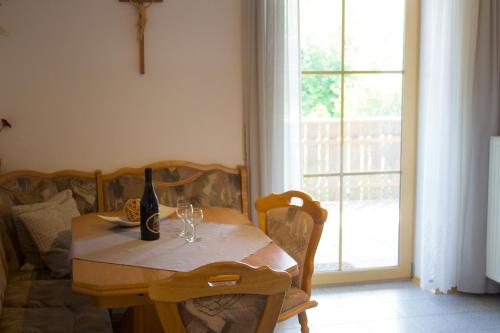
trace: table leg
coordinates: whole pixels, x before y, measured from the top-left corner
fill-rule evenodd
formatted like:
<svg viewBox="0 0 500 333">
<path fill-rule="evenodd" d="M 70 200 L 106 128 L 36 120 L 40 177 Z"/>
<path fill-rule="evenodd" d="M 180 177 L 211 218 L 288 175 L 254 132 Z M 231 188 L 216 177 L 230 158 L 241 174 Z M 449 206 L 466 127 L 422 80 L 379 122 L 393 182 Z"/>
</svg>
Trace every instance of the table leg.
<svg viewBox="0 0 500 333">
<path fill-rule="evenodd" d="M 130 307 L 126 312 L 121 321 L 120 325 L 120 329 L 121 333 L 163 333 L 162 327 L 154 305 L 144 306 Z"/>
</svg>

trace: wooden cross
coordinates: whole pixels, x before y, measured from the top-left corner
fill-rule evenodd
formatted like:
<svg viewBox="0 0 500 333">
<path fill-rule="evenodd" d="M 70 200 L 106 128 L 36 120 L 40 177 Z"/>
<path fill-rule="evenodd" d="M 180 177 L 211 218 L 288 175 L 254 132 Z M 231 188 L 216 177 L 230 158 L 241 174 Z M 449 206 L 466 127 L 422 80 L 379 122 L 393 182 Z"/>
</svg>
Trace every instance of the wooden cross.
<svg viewBox="0 0 500 333">
<path fill-rule="evenodd" d="M 121 2 L 128 2 L 134 5 L 137 10 L 138 14 L 138 20 L 137 24 L 138 30 L 139 50 L 140 64 L 140 73 L 145 75 L 145 53 L 144 49 L 145 49 L 144 45 L 145 41 L 145 30 L 147 23 L 148 19 L 147 18 L 147 14 L 146 10 L 155 2 L 163 2 L 163 0 L 118 0 Z"/>
</svg>

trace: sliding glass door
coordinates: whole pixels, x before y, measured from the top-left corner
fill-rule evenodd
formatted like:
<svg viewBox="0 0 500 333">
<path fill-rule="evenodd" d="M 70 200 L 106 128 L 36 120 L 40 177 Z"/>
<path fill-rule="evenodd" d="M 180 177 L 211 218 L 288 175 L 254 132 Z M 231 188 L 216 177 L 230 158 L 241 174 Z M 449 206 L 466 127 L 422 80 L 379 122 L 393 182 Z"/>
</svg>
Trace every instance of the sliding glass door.
<svg viewBox="0 0 500 333">
<path fill-rule="evenodd" d="M 316 283 L 345 282 L 410 277 L 411 266 L 415 163 L 415 147 L 417 72 L 418 0 L 300 0 L 302 91 L 302 139 L 304 190 L 310 193 L 328 209 L 329 215 L 316 257 L 315 278 Z"/>
</svg>

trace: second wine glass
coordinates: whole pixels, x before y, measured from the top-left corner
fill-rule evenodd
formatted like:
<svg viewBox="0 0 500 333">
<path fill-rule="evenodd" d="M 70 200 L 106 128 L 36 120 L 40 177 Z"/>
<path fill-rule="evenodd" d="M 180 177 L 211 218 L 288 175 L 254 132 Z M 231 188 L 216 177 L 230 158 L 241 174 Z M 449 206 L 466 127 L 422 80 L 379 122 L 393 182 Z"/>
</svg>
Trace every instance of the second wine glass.
<svg viewBox="0 0 500 333">
<path fill-rule="evenodd" d="M 203 210 L 200 208 L 193 208 L 191 215 L 188 217 L 186 226 L 187 226 L 186 230 L 185 231 L 185 238 L 186 242 L 191 243 L 201 240 L 201 238 L 197 237 L 197 235 L 196 230 L 198 225 L 202 222 L 203 218 Z"/>
<path fill-rule="evenodd" d="M 193 206 L 187 201 L 183 200 L 179 200 L 177 204 L 177 216 L 181 219 L 183 223 L 183 227 L 179 234 L 177 235 L 180 237 L 184 237 L 186 234 L 186 225 L 188 222 L 188 218 L 192 215 L 193 211 Z"/>
</svg>

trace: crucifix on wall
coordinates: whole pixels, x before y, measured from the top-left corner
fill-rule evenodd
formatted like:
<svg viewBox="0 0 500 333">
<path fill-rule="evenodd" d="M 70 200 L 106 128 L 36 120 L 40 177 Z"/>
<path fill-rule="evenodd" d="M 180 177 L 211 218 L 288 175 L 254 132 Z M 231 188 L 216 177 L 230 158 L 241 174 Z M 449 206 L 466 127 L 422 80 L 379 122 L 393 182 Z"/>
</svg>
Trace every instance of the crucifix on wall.
<svg viewBox="0 0 500 333">
<path fill-rule="evenodd" d="M 118 0 L 121 2 L 127 2 L 131 4 L 136 8 L 138 15 L 137 27 L 138 29 L 139 52 L 140 64 L 140 73 L 145 75 L 145 50 L 144 52 L 145 46 L 145 31 L 148 20 L 147 15 L 147 9 L 155 2 L 163 2 L 163 0 Z"/>
</svg>

